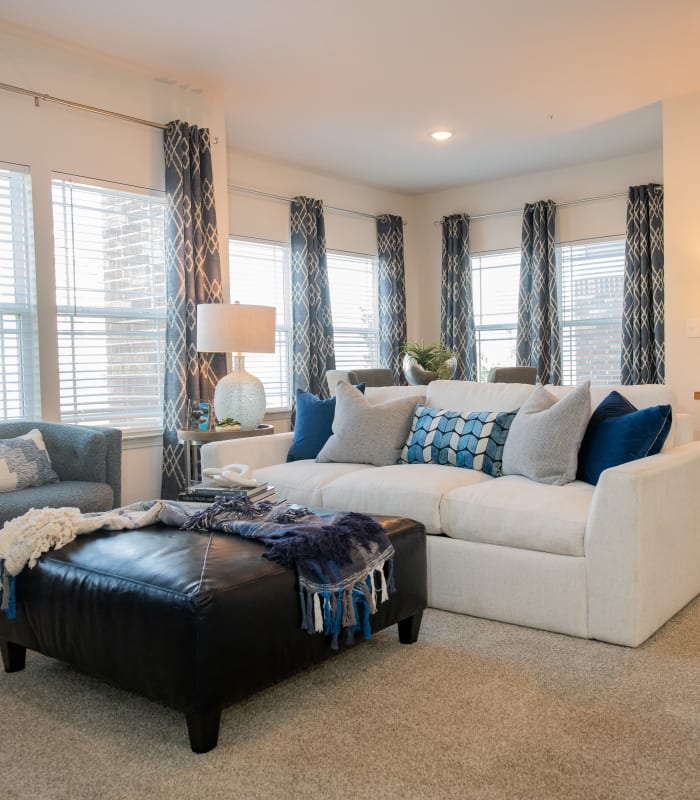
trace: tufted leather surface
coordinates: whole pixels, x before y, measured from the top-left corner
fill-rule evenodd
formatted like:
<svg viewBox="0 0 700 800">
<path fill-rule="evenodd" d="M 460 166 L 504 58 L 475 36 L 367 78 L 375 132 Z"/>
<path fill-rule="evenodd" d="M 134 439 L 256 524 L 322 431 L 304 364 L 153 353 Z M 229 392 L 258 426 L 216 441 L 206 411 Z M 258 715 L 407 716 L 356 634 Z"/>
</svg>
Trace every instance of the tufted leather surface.
<svg viewBox="0 0 700 800">
<path fill-rule="evenodd" d="M 201 711 L 225 705 L 279 679 L 308 664 L 333 654 L 325 637 L 302 632 L 295 573 L 263 557 L 264 547 L 259 543 L 224 534 L 188 532 L 160 525 L 140 530 L 98 533 L 82 537 L 60 550 L 44 555 L 33 570 L 25 570 L 17 579 L 18 617 L 11 622 L 0 613 L 0 637 L 68 662 L 79 669 L 183 711 Z M 424 527 L 410 520 L 389 516 L 380 519 L 396 548 L 395 569 L 396 591 L 373 618 L 373 630 L 379 630 L 424 610 L 427 600 Z"/>
</svg>

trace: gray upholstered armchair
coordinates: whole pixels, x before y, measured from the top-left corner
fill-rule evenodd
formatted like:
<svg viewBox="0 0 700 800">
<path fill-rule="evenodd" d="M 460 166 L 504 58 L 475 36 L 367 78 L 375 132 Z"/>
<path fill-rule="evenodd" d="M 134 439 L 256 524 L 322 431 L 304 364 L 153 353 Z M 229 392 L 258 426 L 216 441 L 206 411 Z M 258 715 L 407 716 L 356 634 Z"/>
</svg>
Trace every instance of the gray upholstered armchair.
<svg viewBox="0 0 700 800">
<path fill-rule="evenodd" d="M 368 369 L 344 370 L 328 370 L 326 373 L 327 384 L 331 395 L 335 395 L 335 388 L 338 381 L 343 380 L 352 384 L 364 383 L 369 387 L 380 387 L 393 385 L 394 381 L 391 369 L 377 368 L 366 368 Z"/>
<path fill-rule="evenodd" d="M 121 501 L 121 430 L 103 427 L 87 427 L 76 425 L 42 422 L 22 422 L 0 422 L 0 440 L 20 436 L 35 428 L 41 432 L 54 469 L 60 479 L 58 483 L 0 493 L 0 527 L 8 520 L 20 515 L 33 508 L 70 506 L 79 508 L 83 512 L 103 511 L 119 506 Z"/>
</svg>

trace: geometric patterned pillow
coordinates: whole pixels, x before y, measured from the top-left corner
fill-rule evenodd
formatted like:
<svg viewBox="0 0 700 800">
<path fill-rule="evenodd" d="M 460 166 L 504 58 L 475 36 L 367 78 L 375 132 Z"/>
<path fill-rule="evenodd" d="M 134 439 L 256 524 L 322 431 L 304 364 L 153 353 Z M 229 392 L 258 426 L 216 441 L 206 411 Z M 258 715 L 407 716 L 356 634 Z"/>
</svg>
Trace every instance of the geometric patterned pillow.
<svg viewBox="0 0 700 800">
<path fill-rule="evenodd" d="M 398 463 L 433 463 L 479 470 L 495 477 L 501 476 L 503 448 L 512 422 L 518 410 L 507 412 L 456 412 L 433 408 L 419 404 L 416 408 L 411 430 Z"/>
<path fill-rule="evenodd" d="M 59 481 L 59 477 L 53 469 L 41 432 L 37 429 L 32 429 L 25 435 L 9 439 L 0 439 L 0 492 L 4 492 L 52 483 Z"/>
</svg>

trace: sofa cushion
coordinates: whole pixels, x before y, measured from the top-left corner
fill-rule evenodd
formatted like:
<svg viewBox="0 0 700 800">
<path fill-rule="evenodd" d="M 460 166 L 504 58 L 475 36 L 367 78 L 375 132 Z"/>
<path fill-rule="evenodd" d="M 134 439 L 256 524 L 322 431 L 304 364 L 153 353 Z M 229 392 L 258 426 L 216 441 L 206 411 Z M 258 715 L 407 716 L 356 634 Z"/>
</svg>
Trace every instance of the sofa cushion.
<svg viewBox="0 0 700 800">
<path fill-rule="evenodd" d="M 577 479 L 596 485 L 603 470 L 660 452 L 671 428 L 672 414 L 671 405 L 659 405 L 638 409 L 617 391 L 613 391 L 598 405 L 589 422 L 579 452 Z"/>
<path fill-rule="evenodd" d="M 483 472 L 429 464 L 405 464 L 382 467 L 344 475 L 329 483 L 322 490 L 323 505 L 328 508 L 345 511 L 354 511 L 372 514 L 398 515 L 420 521 L 426 528 L 427 533 L 440 533 L 440 503 L 443 495 L 454 488 L 495 480 Z"/>
<path fill-rule="evenodd" d="M 504 384 L 449 380 L 436 380 L 428 384 L 425 405 L 437 408 L 449 409 L 454 411 L 469 412 L 482 411 L 487 408 L 492 411 L 509 411 L 521 407 L 532 393 L 535 387 L 527 384 Z"/>
<path fill-rule="evenodd" d="M 521 408 L 512 423 L 503 452 L 503 475 L 519 474 L 538 482 L 561 485 L 575 480 L 578 463 L 578 452 L 590 415 L 590 381 L 581 384 L 559 401 L 542 386 L 537 386 Z"/>
<path fill-rule="evenodd" d="M 416 403 L 414 397 L 410 396 L 374 405 L 352 386 L 346 383 L 339 383 L 336 387 L 336 409 L 333 424 L 333 433 L 317 456 L 317 462 L 361 463 L 382 466 L 397 463 L 408 434 Z"/>
<path fill-rule="evenodd" d="M 12 438 L 0 440 L 0 492 L 7 492 L 59 482 L 59 478 L 53 468 L 41 432 L 35 428 L 25 434 Z"/>
<path fill-rule="evenodd" d="M 535 482 L 520 476 L 505 476 L 484 484 L 453 489 L 443 497 L 441 505 L 441 522 L 443 531 L 453 538 L 571 556 L 584 556 L 584 536 L 590 507 L 595 489 L 589 484 L 577 481 L 563 486 L 554 486 Z"/>
<path fill-rule="evenodd" d="M 418 404 L 416 408 L 410 432 L 400 458 L 400 463 L 432 463 L 480 470 L 494 477 L 501 476 L 503 447 L 511 424 L 516 412 L 457 412 L 434 408 Z"/>
<path fill-rule="evenodd" d="M 311 393 L 296 389 L 296 415 L 293 441 L 288 452 L 287 461 L 310 459 L 316 458 L 328 439 L 332 434 L 332 426 L 335 414 L 336 400 L 335 396 L 326 399 L 322 399 Z M 362 393 L 365 389 L 365 383 L 355 385 Z"/>
<path fill-rule="evenodd" d="M 268 482 L 276 488 L 278 496 L 293 503 L 319 507 L 323 505 L 322 498 L 322 488 L 339 477 L 353 472 L 371 469 L 368 465 L 337 463 L 328 463 L 320 464 L 312 460 L 301 460 L 261 468 L 253 471 L 253 475 L 256 479 Z"/>
</svg>

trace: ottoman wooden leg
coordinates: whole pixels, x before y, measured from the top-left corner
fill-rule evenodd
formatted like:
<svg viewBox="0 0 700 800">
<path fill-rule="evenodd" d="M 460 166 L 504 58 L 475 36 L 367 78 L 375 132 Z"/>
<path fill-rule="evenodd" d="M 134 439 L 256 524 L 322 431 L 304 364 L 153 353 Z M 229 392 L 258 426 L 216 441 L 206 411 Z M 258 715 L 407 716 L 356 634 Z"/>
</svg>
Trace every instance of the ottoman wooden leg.
<svg viewBox="0 0 700 800">
<path fill-rule="evenodd" d="M 186 713 L 186 718 L 191 748 L 194 753 L 205 753 L 216 747 L 218 741 L 218 737 L 221 714 L 221 707 L 210 711 L 190 712 Z"/>
<path fill-rule="evenodd" d="M 404 644 L 408 644 L 415 643 L 418 638 L 423 613 L 422 611 L 412 616 L 404 619 L 398 622 L 399 641 Z"/>
<path fill-rule="evenodd" d="M 25 666 L 26 648 L 15 643 L 0 639 L 0 653 L 5 672 L 10 673 L 23 670 Z"/>
</svg>

